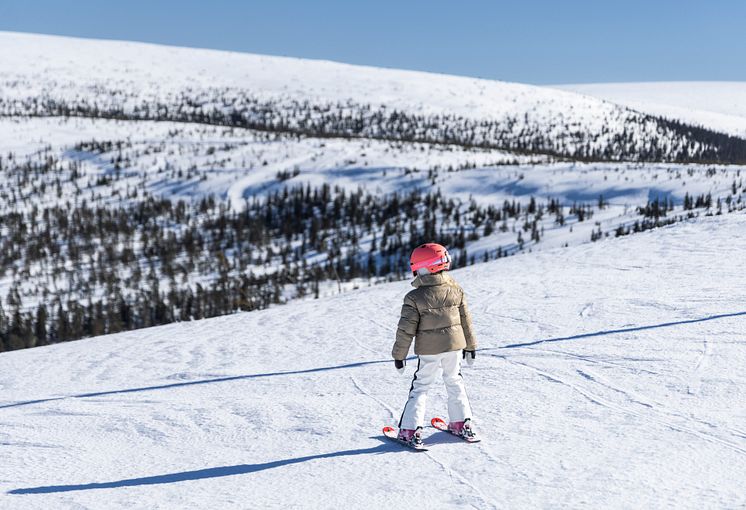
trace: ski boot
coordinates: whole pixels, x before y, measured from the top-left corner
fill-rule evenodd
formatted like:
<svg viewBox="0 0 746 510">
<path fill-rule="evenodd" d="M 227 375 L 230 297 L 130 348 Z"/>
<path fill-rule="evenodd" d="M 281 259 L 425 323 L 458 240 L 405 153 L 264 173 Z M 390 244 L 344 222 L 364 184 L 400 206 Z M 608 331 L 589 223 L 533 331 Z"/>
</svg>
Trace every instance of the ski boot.
<svg viewBox="0 0 746 510">
<path fill-rule="evenodd" d="M 472 440 L 472 441 L 476 439 L 476 434 L 472 426 L 471 420 L 472 419 L 468 418 L 463 421 L 453 422 L 449 423 L 448 427 L 448 431 L 453 434 L 457 436 L 461 437 L 467 440 Z"/>
<path fill-rule="evenodd" d="M 422 427 L 418 427 L 415 429 L 402 429 L 399 431 L 398 438 L 401 441 L 407 443 L 416 448 L 423 446 L 422 435 Z"/>
</svg>

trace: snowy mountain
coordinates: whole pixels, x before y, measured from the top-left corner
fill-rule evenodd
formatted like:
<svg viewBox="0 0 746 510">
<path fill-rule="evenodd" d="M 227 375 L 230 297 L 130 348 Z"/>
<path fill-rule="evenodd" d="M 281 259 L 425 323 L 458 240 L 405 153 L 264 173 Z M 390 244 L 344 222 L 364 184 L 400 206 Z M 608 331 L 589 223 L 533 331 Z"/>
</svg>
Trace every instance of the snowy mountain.
<svg viewBox="0 0 746 510">
<path fill-rule="evenodd" d="M 556 86 L 560 89 L 584 94 L 628 107 L 643 113 L 675 120 L 740 137 L 746 136 L 746 83 L 740 82 L 651 82 L 649 83 L 611 83 L 566 85 Z"/>
<path fill-rule="evenodd" d="M 468 295 L 480 346 L 475 366 L 463 370 L 482 442 L 471 446 L 428 428 L 425 435 L 431 451 L 416 454 L 381 438 L 381 426 L 396 423 L 414 369 L 399 377 L 388 358 L 400 304 L 409 284 L 398 282 L 272 309 L 162 327 L 0 355 L 0 447 L 0 508 L 388 508 L 420 506 L 430 508 L 550 508 L 739 508 L 746 505 L 743 481 L 746 477 L 746 393 L 743 292 L 746 215 L 740 213 L 696 220 L 638 235 L 486 263 L 452 272 Z M 428 403 L 432 415 L 445 413 L 444 390 L 437 390 Z"/>
<path fill-rule="evenodd" d="M 364 67 L 327 62 L 121 42 L 89 40 L 0 32 L 4 56 L 0 65 L 0 115 L 64 116 L 192 122 L 322 137 L 362 137 L 387 140 L 456 144 L 584 160 L 746 163 L 746 141 L 661 119 L 587 96 L 542 87 L 408 71 Z"/>
<path fill-rule="evenodd" d="M 458 267 L 512 256 L 632 234 L 692 218 L 736 212 L 746 207 L 743 166 L 669 162 L 682 159 L 684 146 L 693 160 L 713 154 L 718 159 L 737 160 L 742 140 L 656 119 L 585 95 L 532 86 L 323 62 L 132 43 L 0 33 L 0 236 L 0 351 L 265 308 L 295 299 L 310 299 L 405 277 L 410 247 L 434 239 L 448 245 Z M 704 146 L 724 143 L 714 154 Z M 631 160 L 590 162 L 586 159 Z"/>
<path fill-rule="evenodd" d="M 746 140 L 737 84 L 580 87 L 578 92 L 450 76 L 247 54 L 0 32 L 0 508 L 178 508 L 607 507 L 735 508 L 745 506 L 746 390 L 743 309 L 746 189 L 743 180 Z M 482 443 L 470 446 L 428 428 L 429 453 L 413 453 L 383 439 L 380 428 L 397 422 L 414 369 L 399 377 L 388 358 L 402 298 L 409 288 L 406 261 L 412 246 L 426 240 L 447 243 L 470 304 L 480 347 L 475 366 L 463 368 Z M 432 415 L 445 413 L 443 389 L 429 399 Z"/>
</svg>

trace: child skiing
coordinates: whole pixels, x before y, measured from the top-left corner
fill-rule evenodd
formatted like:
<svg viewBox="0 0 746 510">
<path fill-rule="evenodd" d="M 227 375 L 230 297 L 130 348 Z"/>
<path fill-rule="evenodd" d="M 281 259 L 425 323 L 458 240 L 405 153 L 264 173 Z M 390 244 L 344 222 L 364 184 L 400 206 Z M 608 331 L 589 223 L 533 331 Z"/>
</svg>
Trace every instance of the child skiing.
<svg viewBox="0 0 746 510">
<path fill-rule="evenodd" d="M 460 369 L 462 357 L 470 364 L 475 360 L 476 343 L 470 315 L 462 289 L 447 272 L 450 268 L 451 258 L 445 247 L 435 243 L 427 243 L 416 248 L 410 258 L 410 266 L 414 276 L 412 284 L 415 288 L 405 296 L 392 353 L 396 368 L 403 373 L 413 336 L 415 340 L 414 352 L 418 355 L 418 365 L 414 375 L 408 398 L 400 418 L 398 439 L 415 447 L 422 447 L 421 433 L 428 389 L 435 382 L 441 370 L 448 396 L 449 432 L 467 439 L 476 439 L 471 423 L 472 414 Z"/>
</svg>

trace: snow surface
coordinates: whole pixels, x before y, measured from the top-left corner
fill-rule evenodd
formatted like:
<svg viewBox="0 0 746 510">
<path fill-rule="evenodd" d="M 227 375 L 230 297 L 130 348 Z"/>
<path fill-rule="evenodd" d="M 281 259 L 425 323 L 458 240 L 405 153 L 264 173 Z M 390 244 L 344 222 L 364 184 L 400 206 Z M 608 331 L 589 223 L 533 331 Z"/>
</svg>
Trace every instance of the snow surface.
<svg viewBox="0 0 746 510">
<path fill-rule="evenodd" d="M 301 97 L 311 100 L 337 101 L 349 99 L 362 104 L 384 105 L 388 108 L 425 114 L 447 112 L 480 119 L 511 114 L 522 115 L 536 105 L 556 103 L 556 110 L 562 112 L 575 108 L 572 114 L 601 127 L 599 112 L 619 109 L 613 105 L 582 95 L 537 86 L 423 72 L 344 64 L 330 61 L 292 58 L 121 41 L 99 40 L 0 31 L 2 54 L 0 61 L 0 88 L 6 97 L 40 97 L 49 92 L 57 96 L 96 95 L 98 87 L 119 87 L 124 91 L 138 91 L 144 95 L 155 94 L 162 95 L 187 88 L 194 90 L 225 87 L 247 89 L 261 97 Z M 56 90 L 48 90 L 51 83 Z"/>
<path fill-rule="evenodd" d="M 642 83 L 611 83 L 560 85 L 558 89 L 571 91 L 607 100 L 642 112 L 677 120 L 742 137 L 746 135 L 746 82 L 644 82 Z"/>
<path fill-rule="evenodd" d="M 734 508 L 746 505 L 743 481 L 746 477 L 746 312 L 744 308 L 746 215 L 740 213 L 707 218 L 633 236 L 503 259 L 453 272 L 469 297 L 480 345 L 476 366 L 463 369 L 483 442 L 471 446 L 432 429 L 426 431 L 427 453 L 411 452 L 381 438 L 381 426 L 396 423 L 414 370 L 400 378 L 388 359 L 401 300 L 409 286 L 400 282 L 262 311 L 168 326 L 0 355 L 0 508 L 388 508 L 411 507 Z M 445 412 L 444 391 L 438 388 L 428 404 L 432 416 Z"/>
</svg>

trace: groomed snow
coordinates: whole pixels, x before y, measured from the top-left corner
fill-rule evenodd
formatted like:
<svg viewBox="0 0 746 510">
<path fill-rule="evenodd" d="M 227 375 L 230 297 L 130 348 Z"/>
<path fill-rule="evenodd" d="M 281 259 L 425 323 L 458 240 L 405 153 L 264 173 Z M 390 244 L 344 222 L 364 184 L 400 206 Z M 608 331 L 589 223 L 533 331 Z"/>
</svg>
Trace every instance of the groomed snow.
<svg viewBox="0 0 746 510">
<path fill-rule="evenodd" d="M 429 453 L 412 453 L 382 439 L 381 426 L 396 423 L 414 369 L 401 378 L 387 359 L 406 282 L 378 286 L 315 301 L 298 302 L 268 310 L 146 330 L 0 355 L 0 507 L 5 508 L 439 508 L 509 508 L 542 507 L 601 508 L 734 508 L 746 505 L 743 481 L 746 477 L 746 311 L 743 298 L 746 214 L 729 214 L 619 239 L 503 259 L 453 272 L 469 296 L 481 349 L 475 367 L 463 369 L 483 442 L 471 446 L 428 428 Z M 432 415 L 444 413 L 444 391 L 438 388 L 429 401 Z"/>
</svg>

